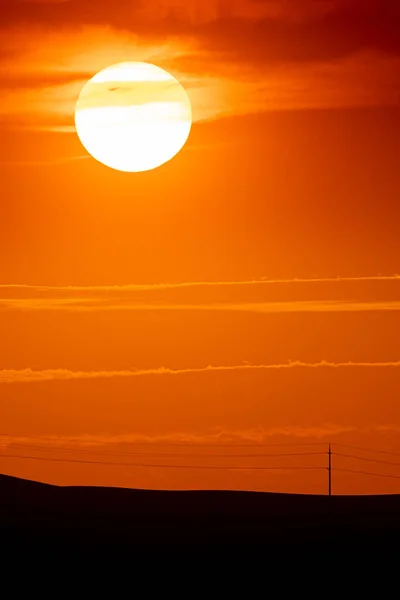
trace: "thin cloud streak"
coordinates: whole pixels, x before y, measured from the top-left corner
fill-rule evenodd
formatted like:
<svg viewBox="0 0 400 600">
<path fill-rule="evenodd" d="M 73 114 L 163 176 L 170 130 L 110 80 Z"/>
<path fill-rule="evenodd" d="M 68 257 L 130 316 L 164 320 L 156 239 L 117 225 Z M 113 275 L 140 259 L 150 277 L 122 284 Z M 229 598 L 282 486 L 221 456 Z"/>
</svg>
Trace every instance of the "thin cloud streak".
<svg viewBox="0 0 400 600">
<path fill-rule="evenodd" d="M 29 444 L 36 443 L 55 451 L 59 448 L 65 450 L 67 445 L 72 452 L 80 449 L 120 447 L 128 446 L 145 447 L 173 447 L 185 449 L 188 447 L 221 448 L 227 447 L 250 448 L 255 446 L 277 448 L 296 446 L 324 445 L 334 437 L 350 434 L 365 435 L 377 434 L 384 435 L 398 435 L 400 431 L 398 426 L 391 424 L 360 426 L 335 423 L 325 423 L 319 427 L 311 426 L 289 426 L 266 428 L 262 427 L 240 430 L 217 427 L 212 432 L 196 433 L 174 431 L 164 434 L 146 435 L 139 433 L 129 433 L 117 435 L 109 434 L 92 435 L 87 434 L 75 435 L 28 435 L 21 432 L 5 433 L 0 433 L 0 447 L 6 448 L 15 444 Z"/>
<path fill-rule="evenodd" d="M 174 370 L 162 367 L 154 369 L 147 369 L 112 371 L 75 371 L 64 369 L 52 369 L 37 371 L 31 369 L 13 370 L 0 370 L 0 384 L 25 383 L 36 383 L 54 381 L 125 378 L 152 376 L 172 376 L 229 372 L 240 372 L 269 371 L 299 369 L 314 369 L 371 368 L 375 369 L 400 368 L 400 360 L 389 362 L 335 362 L 322 361 L 315 363 L 307 363 L 299 361 L 291 361 L 287 363 L 277 364 L 255 365 L 246 364 L 229 366 L 212 366 Z"/>
<path fill-rule="evenodd" d="M 76 134 L 76 127 L 73 125 L 26 125 L 12 125 L 11 127 L 4 121 L 0 122 L 2 128 L 18 132 L 48 133 L 61 133 Z"/>
<path fill-rule="evenodd" d="M 261 314 L 284 313 L 359 312 L 400 311 L 400 301 L 293 301 L 271 302 L 228 302 L 195 304 L 165 303 L 139 303 L 135 299 L 113 298 L 100 299 L 86 298 L 39 299 L 30 298 L 26 299 L 0 299 L 0 310 L 9 310 L 30 312 L 35 311 L 59 311 L 82 312 L 119 311 L 197 311 L 220 312 L 243 312 Z"/>
<path fill-rule="evenodd" d="M 325 424 L 320 427 L 275 427 L 266 429 L 262 427 L 242 430 L 234 430 L 218 427 L 211 432 L 195 433 L 173 431 L 165 434 L 147 435 L 132 432 L 127 434 L 115 435 L 108 434 L 94 435 L 85 434 L 72 436 L 60 435 L 28 435 L 21 433 L 0 433 L 0 447 L 15 444 L 39 443 L 55 450 L 68 444 L 74 444 L 85 448 L 107 446 L 123 446 L 127 445 L 142 446 L 163 446 L 167 447 L 208 446 L 215 447 L 227 445 L 242 446 L 246 447 L 260 444 L 264 444 L 279 447 L 291 443 L 281 444 L 281 438 L 297 438 L 301 440 L 309 438 L 321 439 L 320 438 L 355 432 L 362 433 L 368 433 L 372 430 L 380 431 L 380 428 L 363 429 L 347 425 L 333 424 Z M 384 426 L 385 431 L 397 433 L 399 429 L 392 426 Z M 274 438 L 278 438 L 280 443 L 274 444 Z M 301 443 L 293 445 L 304 445 Z"/>
<path fill-rule="evenodd" d="M 394 274 L 392 275 L 382 275 L 360 276 L 328 278 L 304 278 L 282 279 L 270 279 L 264 278 L 245 281 L 214 281 L 144 284 L 104 285 L 106 286 L 73 286 L 75 285 L 63 286 L 34 285 L 24 284 L 0 284 L 0 289 L 23 289 L 35 291 L 140 291 L 199 287 L 226 287 L 256 285 L 316 283 L 325 283 L 389 281 L 400 281 L 400 274 Z"/>
<path fill-rule="evenodd" d="M 83 155 L 79 156 L 74 156 L 68 157 L 47 161 L 6 161 L 0 163 L 2 165 L 29 167 L 39 167 L 56 166 L 70 163 L 89 159 L 92 158 L 88 155 Z"/>
</svg>

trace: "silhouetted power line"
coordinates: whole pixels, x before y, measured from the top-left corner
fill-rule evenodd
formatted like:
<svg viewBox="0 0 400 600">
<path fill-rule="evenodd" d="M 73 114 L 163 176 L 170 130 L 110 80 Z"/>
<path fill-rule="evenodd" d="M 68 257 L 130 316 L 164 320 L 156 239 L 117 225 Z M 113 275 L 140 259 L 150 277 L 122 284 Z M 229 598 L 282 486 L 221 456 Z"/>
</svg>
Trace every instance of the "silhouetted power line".
<svg viewBox="0 0 400 600">
<path fill-rule="evenodd" d="M 400 463 L 342 453 L 333 452 L 331 443 L 325 452 L 302 452 L 233 454 L 210 452 L 206 453 L 192 452 L 171 453 L 131 452 L 107 452 L 78 448 L 59 448 L 48 445 L 8 444 L 3 446 L 7 453 L 0 454 L 0 458 L 6 459 L 43 461 L 63 463 L 111 466 L 119 466 L 133 468 L 206 470 L 267 471 L 328 471 L 328 493 L 331 494 L 331 478 L 333 472 L 339 472 L 400 480 L 400 475 L 395 475 L 336 467 L 332 465 L 331 457 L 337 457 L 386 465 L 400 467 Z M 171 459 L 192 460 L 197 458 L 218 459 L 252 459 L 256 458 L 269 459 L 276 457 L 282 458 L 287 457 L 328 456 L 327 466 L 316 466 L 257 465 L 185 464 L 174 464 L 163 462 L 122 462 L 53 457 L 49 456 L 37 456 L 25 454 L 12 454 L 8 452 L 16 448 L 23 450 L 29 449 L 40 452 L 66 453 L 105 456 L 125 456 L 137 457 L 142 459 L 155 458 L 161 461 L 167 461 Z M 274 445 L 261 445 L 257 444 L 247 445 L 237 445 L 209 444 L 209 448 L 240 447 L 260 447 L 264 446 L 273 447 L 284 446 L 284 444 Z M 185 449 L 190 447 L 201 448 L 205 444 L 173 444 L 173 447 L 179 446 Z M 54 443 L 60 440 L 52 438 L 45 438 L 37 436 L 24 436 L 28 439 L 35 439 L 50 440 Z M 164 445 L 151 443 L 146 446 L 164 447 Z M 336 444 L 341 447 L 358 447 L 348 445 Z M 387 454 L 397 454 L 384 451 L 381 452 Z M 293 446 L 298 444 L 286 444 L 286 446 Z M 4 438 L 9 434 L 0 434 Z M 172 444 L 164 444 L 167 448 Z M 73 443 L 70 439 L 68 443 Z"/>
<path fill-rule="evenodd" d="M 68 463 L 94 464 L 108 466 L 122 466 L 126 467 L 179 469 L 226 470 L 244 470 L 249 471 L 258 470 L 262 471 L 271 470 L 325 470 L 325 467 L 308 467 L 298 466 L 294 467 L 284 466 L 248 466 L 226 465 L 177 465 L 163 464 L 141 463 L 118 462 L 96 461 L 73 459 L 67 459 L 48 457 L 41 457 L 24 455 L 18 455 L 2 454 L 1 458 L 23 459 L 30 460 L 46 461 Z"/>
<path fill-rule="evenodd" d="M 327 454 L 324 452 L 310 452 L 288 453 L 274 453 L 252 454 L 246 453 L 242 454 L 200 453 L 196 452 L 166 453 L 134 452 L 105 452 L 96 450 L 92 450 L 72 448 L 59 448 L 52 446 L 39 446 L 24 444 L 16 444 L 12 443 L 4 447 L 5 450 L 22 449 L 34 450 L 46 452 L 47 451 L 64 453 L 84 454 L 106 456 L 129 456 L 179 458 L 188 456 L 192 457 L 211 458 L 257 458 L 286 457 L 321 456 Z"/>
<path fill-rule="evenodd" d="M 376 459 L 357 456 L 353 455 L 349 455 L 340 453 L 335 453 L 335 456 L 339 456 L 341 457 L 353 459 L 361 461 L 370 462 L 388 465 L 400 467 L 400 463 L 393 462 Z"/>
<path fill-rule="evenodd" d="M 347 444 L 335 443 L 335 446 L 345 448 L 353 449 L 368 452 L 391 455 L 396 456 L 400 456 L 400 453 L 393 452 L 385 450 L 374 449 L 365 447 L 358 446 Z"/>
<path fill-rule="evenodd" d="M 391 475 L 376 473 L 354 470 L 339 468 L 335 468 L 335 471 L 345 472 L 349 473 L 366 475 L 379 477 L 396 479 L 400 479 L 400 476 Z"/>
</svg>

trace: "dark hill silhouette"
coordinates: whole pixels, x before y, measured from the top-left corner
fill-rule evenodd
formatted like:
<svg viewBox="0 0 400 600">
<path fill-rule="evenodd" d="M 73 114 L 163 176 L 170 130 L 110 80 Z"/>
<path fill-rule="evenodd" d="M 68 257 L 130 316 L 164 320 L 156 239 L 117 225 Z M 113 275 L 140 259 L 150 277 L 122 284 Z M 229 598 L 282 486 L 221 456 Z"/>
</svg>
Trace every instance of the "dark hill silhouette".
<svg viewBox="0 0 400 600">
<path fill-rule="evenodd" d="M 0 527 L 2 539 L 25 542 L 46 539 L 59 542 L 102 543 L 235 543 L 250 542 L 260 544 L 303 544 L 307 542 L 320 542 L 361 543 L 396 540 L 400 532 L 400 496 L 315 496 L 227 491 L 156 491 L 86 487 L 59 487 L 0 475 Z"/>
</svg>

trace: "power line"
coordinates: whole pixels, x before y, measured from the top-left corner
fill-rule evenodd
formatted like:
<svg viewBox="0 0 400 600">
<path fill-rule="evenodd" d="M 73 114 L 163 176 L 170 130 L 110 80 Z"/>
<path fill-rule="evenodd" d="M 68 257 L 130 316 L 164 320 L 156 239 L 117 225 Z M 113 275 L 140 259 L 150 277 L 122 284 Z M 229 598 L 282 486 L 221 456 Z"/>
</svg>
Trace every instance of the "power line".
<svg viewBox="0 0 400 600">
<path fill-rule="evenodd" d="M 166 442 L 138 441 L 108 440 L 70 438 L 67 440 L 62 440 L 52 437 L 34 436 L 18 434 L 0 433 L 0 437 L 11 438 L 32 439 L 56 442 L 63 441 L 73 443 L 100 445 L 112 444 L 116 445 L 149 446 L 162 447 L 188 447 L 237 448 L 248 447 L 253 448 L 260 447 L 289 447 L 326 446 L 326 442 L 291 443 L 271 444 L 254 442 L 254 443 L 239 444 L 237 443 L 219 443 L 183 442 Z"/>
<path fill-rule="evenodd" d="M 380 460 L 378 459 L 368 458 L 351 455 L 343 454 L 339 453 L 335 453 L 335 456 L 337 456 L 354 459 L 362 461 L 371 462 L 388 465 L 396 466 L 400 466 L 400 463 L 393 462 Z"/>
<path fill-rule="evenodd" d="M 385 478 L 400 479 L 400 476 L 390 475 L 381 474 L 355 470 L 344 469 L 340 468 L 336 468 L 335 471 L 348 472 L 348 473 L 359 474 L 374 476 L 381 477 Z"/>
<path fill-rule="evenodd" d="M 146 452 L 105 452 L 93 450 L 69 448 L 59 448 L 42 446 L 10 444 L 4 447 L 5 450 L 18 448 L 19 449 L 29 449 L 41 451 L 48 451 L 64 453 L 71 453 L 95 455 L 108 456 L 131 456 L 154 457 L 169 457 L 173 458 L 189 456 L 194 458 L 199 457 L 203 458 L 207 457 L 212 458 L 266 458 L 275 457 L 318 456 L 325 455 L 325 452 L 276 453 L 252 454 L 213 454 L 209 453 L 205 454 L 199 453 L 157 453 L 157 454 Z"/>
<path fill-rule="evenodd" d="M 351 445 L 345 444 L 335 443 L 335 446 L 345 448 L 355 449 L 357 450 L 375 453 L 382 454 L 384 454 L 396 456 L 400 456 L 400 453 L 392 452 L 384 450 L 373 449 L 369 448 Z"/>
<path fill-rule="evenodd" d="M 121 462 L 123 463 L 100 461 L 93 461 L 73 459 L 67 459 L 44 457 L 31 456 L 13 455 L 2 455 L 1 458 L 25 459 L 30 460 L 47 461 L 67 463 L 98 464 L 98 465 L 115 466 L 135 467 L 146 468 L 159 468 L 178 469 L 231 470 L 244 470 L 248 471 L 257 470 L 263 471 L 268 470 L 325 470 L 325 467 L 304 467 L 272 466 L 268 467 L 258 466 L 250 466 L 252 467 L 242 466 L 202 465 L 175 465 L 155 464 L 133 463 Z"/>
</svg>

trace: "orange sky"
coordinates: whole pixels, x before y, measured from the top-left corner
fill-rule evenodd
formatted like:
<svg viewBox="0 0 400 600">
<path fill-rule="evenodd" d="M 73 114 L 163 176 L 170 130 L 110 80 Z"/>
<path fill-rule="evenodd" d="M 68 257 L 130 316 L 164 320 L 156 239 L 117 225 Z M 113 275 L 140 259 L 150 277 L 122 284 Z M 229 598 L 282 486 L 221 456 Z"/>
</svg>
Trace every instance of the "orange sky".
<svg viewBox="0 0 400 600">
<path fill-rule="evenodd" d="M 2 193 L 0 203 L 0 409 L 2 454 L 124 462 L 144 461 L 136 453 L 148 453 L 147 463 L 326 466 L 326 455 L 241 459 L 242 453 L 324 452 L 329 441 L 337 452 L 347 453 L 340 443 L 400 453 L 400 341 L 400 269 L 400 215 L 399 6 L 388 0 L 237 0 L 232 2 L 171 0 L 148 3 L 130 0 L 100 1 L 0 0 L 0 112 Z M 94 73 L 111 64 L 127 60 L 150 61 L 168 70 L 184 84 L 192 101 L 194 124 L 187 146 L 170 163 L 147 173 L 129 174 L 108 169 L 87 156 L 74 130 L 74 106 L 82 86 Z M 226 488 L 325 493 L 326 471 L 196 470 L 146 468 L 0 458 L 2 472 L 62 484 L 93 484 L 170 488 Z M 400 480 L 335 472 L 335 493 L 400 492 Z M 400 468 L 335 456 L 334 466 L 400 476 Z M 256 444 L 314 444 L 309 446 L 241 447 Z M 367 457 L 396 461 L 396 456 L 363 454 Z M 150 445 L 186 442 L 185 448 Z M 160 458 L 159 453 L 178 453 L 184 456 Z"/>
</svg>

